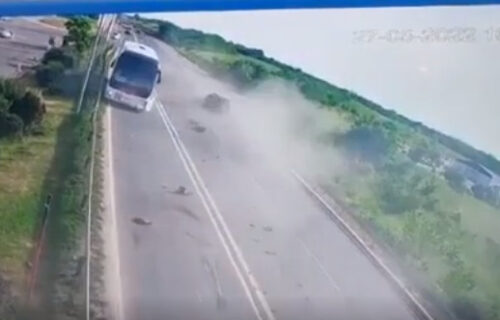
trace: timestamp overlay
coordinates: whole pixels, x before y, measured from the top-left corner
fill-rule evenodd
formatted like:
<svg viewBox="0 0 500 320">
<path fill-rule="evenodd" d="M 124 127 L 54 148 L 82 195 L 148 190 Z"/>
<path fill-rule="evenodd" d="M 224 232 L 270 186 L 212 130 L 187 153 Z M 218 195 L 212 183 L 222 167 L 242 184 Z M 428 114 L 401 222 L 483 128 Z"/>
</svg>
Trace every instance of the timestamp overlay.
<svg viewBox="0 0 500 320">
<path fill-rule="evenodd" d="M 373 29 L 366 29 L 353 31 L 352 36 L 353 43 L 368 43 L 375 42 L 398 43 L 468 43 L 485 42 L 500 43 L 500 26 L 498 27 L 488 27 L 484 28 L 472 27 L 434 27 L 418 29 L 409 28 L 405 29 L 389 29 L 385 30 Z"/>
</svg>

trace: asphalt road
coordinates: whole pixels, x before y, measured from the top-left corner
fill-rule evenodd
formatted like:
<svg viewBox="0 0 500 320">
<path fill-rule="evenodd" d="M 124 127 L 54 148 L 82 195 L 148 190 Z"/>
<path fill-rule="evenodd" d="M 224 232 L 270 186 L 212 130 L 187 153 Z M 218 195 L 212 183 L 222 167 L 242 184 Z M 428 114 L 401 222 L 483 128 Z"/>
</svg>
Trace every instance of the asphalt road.
<svg viewBox="0 0 500 320">
<path fill-rule="evenodd" d="M 33 19 L 9 19 L 0 21 L 0 29 L 6 29 L 14 32 L 14 37 L 10 39 L 0 38 L 0 77 L 15 77 L 19 75 L 21 70 L 27 67 L 31 67 L 37 64 L 37 60 L 41 58 L 46 50 L 50 36 L 54 36 L 59 44 L 64 34 L 64 31 L 51 26 L 46 25 Z"/>
<path fill-rule="evenodd" d="M 163 81 L 159 88 L 159 105 L 148 113 L 137 113 L 117 107 L 111 108 L 112 173 L 120 268 L 122 311 L 126 320 L 155 319 L 284 319 L 288 320 L 365 319 L 401 320 L 414 318 L 404 303 L 381 274 L 293 178 L 287 168 L 269 161 L 268 154 L 259 151 L 259 145 L 237 126 L 230 114 L 214 115 L 200 107 L 200 100 L 208 93 L 215 92 L 231 98 L 233 109 L 238 107 L 238 95 L 222 84 L 212 79 L 166 45 L 155 40 L 143 40 L 158 51 L 162 61 Z M 152 225 L 142 225 L 132 221 L 137 217 L 152 221 Z M 185 187 L 187 194 L 175 193 L 179 186 Z"/>
</svg>

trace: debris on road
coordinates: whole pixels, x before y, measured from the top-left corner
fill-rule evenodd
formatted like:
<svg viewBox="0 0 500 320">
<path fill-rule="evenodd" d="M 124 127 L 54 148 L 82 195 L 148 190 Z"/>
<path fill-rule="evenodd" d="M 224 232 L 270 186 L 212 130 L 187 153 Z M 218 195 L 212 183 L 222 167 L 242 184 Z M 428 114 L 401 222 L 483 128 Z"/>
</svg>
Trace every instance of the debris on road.
<svg viewBox="0 0 500 320">
<path fill-rule="evenodd" d="M 204 100 L 203 103 L 203 108 L 207 109 L 209 111 L 217 113 L 221 113 L 228 112 L 229 110 L 229 100 L 226 98 L 219 95 L 215 93 L 210 93 L 212 94 L 207 95 Z"/>
<path fill-rule="evenodd" d="M 206 131 L 206 127 L 203 126 L 198 123 L 197 121 L 193 120 L 189 120 L 190 125 L 192 130 L 196 131 L 194 132 L 202 133 Z"/>
<path fill-rule="evenodd" d="M 139 225 L 144 225 L 142 226 L 150 225 L 153 223 L 149 220 L 139 217 L 136 217 L 132 219 L 133 222 Z"/>
<path fill-rule="evenodd" d="M 266 255 L 275 256 L 276 256 L 276 252 L 271 251 L 267 250 L 265 252 Z"/>
<path fill-rule="evenodd" d="M 262 229 L 267 232 L 272 232 L 273 230 L 273 228 L 269 226 L 267 226 Z"/>
<path fill-rule="evenodd" d="M 170 192 L 178 195 L 181 195 L 186 196 L 191 195 L 191 193 L 186 191 L 186 188 L 183 186 L 179 186 L 177 189 L 177 190 Z"/>
<path fill-rule="evenodd" d="M 200 125 L 195 125 L 197 126 L 193 126 L 192 128 L 195 132 L 202 133 L 206 131 L 206 128 Z"/>
</svg>

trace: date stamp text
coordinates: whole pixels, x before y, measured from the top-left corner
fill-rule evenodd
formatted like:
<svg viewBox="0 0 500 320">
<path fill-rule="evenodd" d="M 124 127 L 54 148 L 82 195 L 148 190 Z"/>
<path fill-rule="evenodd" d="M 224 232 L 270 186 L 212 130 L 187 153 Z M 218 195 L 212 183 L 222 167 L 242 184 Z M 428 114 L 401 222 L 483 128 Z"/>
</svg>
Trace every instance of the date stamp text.
<svg viewBox="0 0 500 320">
<path fill-rule="evenodd" d="M 479 28 L 473 27 L 453 27 L 449 28 L 443 27 L 431 27 L 419 29 L 390 29 L 386 30 L 370 29 L 359 30 L 353 31 L 353 43 L 360 43 L 385 42 L 390 43 L 464 43 L 487 42 L 496 42 L 500 44 L 500 27 Z"/>
</svg>

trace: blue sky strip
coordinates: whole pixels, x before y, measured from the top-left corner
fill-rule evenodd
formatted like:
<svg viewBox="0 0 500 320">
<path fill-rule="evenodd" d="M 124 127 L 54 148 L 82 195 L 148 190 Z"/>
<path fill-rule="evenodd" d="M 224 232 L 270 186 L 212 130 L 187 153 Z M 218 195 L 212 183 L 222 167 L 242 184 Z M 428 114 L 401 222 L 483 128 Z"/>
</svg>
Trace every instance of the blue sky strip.
<svg viewBox="0 0 500 320">
<path fill-rule="evenodd" d="M 228 11 L 251 10 L 280 9 L 347 8 L 388 7 L 452 6 L 483 5 L 500 4 L 500 0 L 44 0 L 0 0 L 0 16 L 17 16 L 63 14 L 125 13 L 140 13 L 163 12 L 210 11 Z"/>
</svg>

